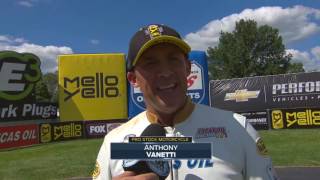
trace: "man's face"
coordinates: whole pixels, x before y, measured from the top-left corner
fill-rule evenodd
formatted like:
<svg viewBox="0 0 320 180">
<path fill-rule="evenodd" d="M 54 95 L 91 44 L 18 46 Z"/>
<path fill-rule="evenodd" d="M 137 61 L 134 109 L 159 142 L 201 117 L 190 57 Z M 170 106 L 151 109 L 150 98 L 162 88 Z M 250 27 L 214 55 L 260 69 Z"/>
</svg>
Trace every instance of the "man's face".
<svg viewBox="0 0 320 180">
<path fill-rule="evenodd" d="M 190 62 L 179 48 L 173 44 L 163 43 L 162 44 L 156 45 L 146 50 L 136 64 L 133 71 L 128 73 L 128 78 L 132 85 L 140 88 L 144 96 L 144 100 L 148 108 L 150 108 L 158 112 L 168 114 L 175 112 L 184 105 L 186 99 L 187 83 L 187 77 L 190 73 L 191 67 Z"/>
</svg>

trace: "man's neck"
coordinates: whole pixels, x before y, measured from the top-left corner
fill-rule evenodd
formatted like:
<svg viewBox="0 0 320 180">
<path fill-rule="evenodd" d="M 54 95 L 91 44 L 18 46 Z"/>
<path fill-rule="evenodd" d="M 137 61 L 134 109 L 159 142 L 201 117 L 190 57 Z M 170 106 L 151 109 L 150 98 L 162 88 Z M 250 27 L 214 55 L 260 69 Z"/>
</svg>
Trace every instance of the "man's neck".
<svg viewBox="0 0 320 180">
<path fill-rule="evenodd" d="M 159 113 L 155 113 L 158 118 L 158 123 L 161 125 L 165 126 L 169 126 L 173 127 L 174 125 L 174 120 L 176 112 L 169 114 Z"/>
<path fill-rule="evenodd" d="M 148 118 L 151 122 L 152 123 L 159 123 L 160 125 L 167 126 L 174 126 L 174 120 L 176 113 L 177 112 L 169 113 L 165 113 L 154 110 L 156 109 L 151 108 L 147 108 L 147 114 Z"/>
<path fill-rule="evenodd" d="M 183 122 L 192 112 L 194 108 L 194 105 L 188 97 L 186 100 L 186 101 L 183 106 L 176 111 L 172 113 L 165 113 L 157 111 L 154 109 L 147 106 L 147 116 L 150 122 L 153 123 L 158 123 L 161 125 L 166 126 L 170 126 L 172 127 L 177 123 Z"/>
</svg>

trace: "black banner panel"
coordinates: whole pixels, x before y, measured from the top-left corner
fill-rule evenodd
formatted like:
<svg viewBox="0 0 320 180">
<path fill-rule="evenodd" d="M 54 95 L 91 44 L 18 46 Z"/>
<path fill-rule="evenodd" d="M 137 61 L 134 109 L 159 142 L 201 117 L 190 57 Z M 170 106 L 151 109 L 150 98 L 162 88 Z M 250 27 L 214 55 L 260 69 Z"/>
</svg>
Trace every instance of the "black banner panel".
<svg viewBox="0 0 320 180">
<path fill-rule="evenodd" d="M 246 117 L 249 123 L 257 130 L 265 130 L 269 129 L 268 120 L 268 115 L 266 111 L 263 111 L 259 112 L 244 112 L 238 113 Z"/>
<path fill-rule="evenodd" d="M 254 77 L 234 79 L 210 81 L 210 105 L 219 108 L 236 112 L 241 112 L 264 111 L 267 109 L 280 109 L 303 108 L 319 107 L 320 99 L 320 72 L 314 72 L 310 73 L 305 73 L 291 74 L 267 76 Z"/>
</svg>

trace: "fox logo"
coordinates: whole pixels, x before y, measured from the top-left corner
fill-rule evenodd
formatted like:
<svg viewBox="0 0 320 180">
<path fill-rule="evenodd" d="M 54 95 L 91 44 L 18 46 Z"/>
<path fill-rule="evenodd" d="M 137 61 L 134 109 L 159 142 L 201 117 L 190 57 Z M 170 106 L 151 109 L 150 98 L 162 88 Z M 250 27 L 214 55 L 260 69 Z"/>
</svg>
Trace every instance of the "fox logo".
<svg viewBox="0 0 320 180">
<path fill-rule="evenodd" d="M 32 91 L 37 81 L 39 81 L 41 77 L 40 63 L 40 59 L 36 55 L 29 53 L 19 53 L 12 51 L 1 51 L 0 54 L 0 99 L 4 99 L 10 101 L 14 101 L 23 99 L 29 95 Z"/>
</svg>

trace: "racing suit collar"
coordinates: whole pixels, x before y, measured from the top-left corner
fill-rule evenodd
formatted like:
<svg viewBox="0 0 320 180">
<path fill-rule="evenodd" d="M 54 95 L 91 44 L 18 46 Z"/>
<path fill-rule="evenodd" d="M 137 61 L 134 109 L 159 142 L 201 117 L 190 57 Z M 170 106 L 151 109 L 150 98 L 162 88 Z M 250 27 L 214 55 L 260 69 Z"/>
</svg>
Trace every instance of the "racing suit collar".
<svg viewBox="0 0 320 180">
<path fill-rule="evenodd" d="M 174 118 L 173 123 L 175 125 L 183 122 L 190 116 L 194 109 L 195 105 L 190 98 L 189 96 L 187 99 L 187 100 L 182 109 L 177 112 Z M 151 124 L 158 123 L 158 119 L 157 115 L 151 112 L 147 111 L 146 110 L 146 115 L 148 120 Z"/>
</svg>

